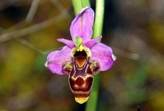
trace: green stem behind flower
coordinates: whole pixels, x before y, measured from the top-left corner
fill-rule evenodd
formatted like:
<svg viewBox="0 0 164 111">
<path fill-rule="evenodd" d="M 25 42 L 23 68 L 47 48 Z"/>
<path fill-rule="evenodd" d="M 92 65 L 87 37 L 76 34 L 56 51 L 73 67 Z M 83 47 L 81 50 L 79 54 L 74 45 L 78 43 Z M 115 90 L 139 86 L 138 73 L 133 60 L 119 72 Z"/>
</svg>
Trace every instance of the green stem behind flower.
<svg viewBox="0 0 164 111">
<path fill-rule="evenodd" d="M 99 75 L 96 75 L 94 78 L 94 82 L 92 91 L 89 99 L 86 106 L 86 111 L 96 111 L 97 105 L 98 100 L 97 102 L 98 98 L 99 87 L 100 79 Z"/>
<path fill-rule="evenodd" d="M 104 16 L 104 0 L 96 0 L 96 14 L 95 18 L 94 31 L 93 36 L 94 38 L 98 37 L 102 35 L 103 22 Z M 98 96 L 99 88 L 100 78 L 99 74 L 97 74 L 94 79 L 94 82 L 92 92 L 89 100 L 86 107 L 86 111 L 96 111 L 97 105 Z"/>
<path fill-rule="evenodd" d="M 72 0 L 73 7 L 76 15 L 77 14 L 82 10 L 80 9 L 90 6 L 90 4 L 89 0 Z"/>
<path fill-rule="evenodd" d="M 103 24 L 104 16 L 104 0 L 96 0 L 96 11 L 95 20 L 94 24 L 95 22 L 94 26 L 94 30 L 93 37 L 95 38 L 102 35 Z"/>
<path fill-rule="evenodd" d="M 90 4 L 89 0 L 81 0 L 82 6 L 85 7 L 89 7 L 90 5 Z"/>
</svg>

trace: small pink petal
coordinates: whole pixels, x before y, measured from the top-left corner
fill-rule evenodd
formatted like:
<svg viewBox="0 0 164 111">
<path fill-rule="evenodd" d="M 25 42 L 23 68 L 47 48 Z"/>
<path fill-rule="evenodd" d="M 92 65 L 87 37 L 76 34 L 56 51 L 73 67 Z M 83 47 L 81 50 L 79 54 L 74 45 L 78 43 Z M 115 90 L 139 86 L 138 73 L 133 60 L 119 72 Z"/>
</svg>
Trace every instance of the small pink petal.
<svg viewBox="0 0 164 111">
<path fill-rule="evenodd" d="M 95 38 L 90 40 L 85 43 L 85 45 L 89 48 L 91 48 L 95 45 L 100 42 L 102 37 L 97 37 Z"/>
<path fill-rule="evenodd" d="M 63 43 L 69 47 L 69 48 L 73 48 L 74 46 L 74 45 L 73 41 L 62 38 L 58 38 L 60 39 L 57 39 L 57 41 Z"/>
<path fill-rule="evenodd" d="M 89 47 L 87 48 L 92 48 L 95 44 L 96 46 L 97 41 L 93 39 L 92 39 L 85 43 L 85 46 Z"/>
</svg>

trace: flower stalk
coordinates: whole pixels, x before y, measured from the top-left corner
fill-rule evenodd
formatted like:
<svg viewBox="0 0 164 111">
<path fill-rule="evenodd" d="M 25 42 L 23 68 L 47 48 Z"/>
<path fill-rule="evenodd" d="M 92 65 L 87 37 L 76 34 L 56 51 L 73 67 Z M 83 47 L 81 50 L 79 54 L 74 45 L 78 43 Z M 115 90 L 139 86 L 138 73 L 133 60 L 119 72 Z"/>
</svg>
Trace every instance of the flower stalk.
<svg viewBox="0 0 164 111">
<path fill-rule="evenodd" d="M 93 37 L 95 38 L 102 35 L 103 22 L 104 18 L 104 0 L 96 0 L 96 12 L 94 26 L 94 30 Z M 94 82 L 92 92 L 90 98 L 87 103 L 86 110 L 87 111 L 96 111 L 98 96 L 99 88 L 100 78 L 99 74 L 97 74 L 94 79 Z"/>
<path fill-rule="evenodd" d="M 89 0 L 72 0 L 72 2 L 75 14 L 78 14 L 81 10 L 83 8 L 91 6 L 90 5 L 90 4 Z"/>
<path fill-rule="evenodd" d="M 94 30 L 93 37 L 95 38 L 102 35 L 103 24 L 104 16 L 104 0 L 96 0 L 96 13 L 94 25 Z"/>
</svg>

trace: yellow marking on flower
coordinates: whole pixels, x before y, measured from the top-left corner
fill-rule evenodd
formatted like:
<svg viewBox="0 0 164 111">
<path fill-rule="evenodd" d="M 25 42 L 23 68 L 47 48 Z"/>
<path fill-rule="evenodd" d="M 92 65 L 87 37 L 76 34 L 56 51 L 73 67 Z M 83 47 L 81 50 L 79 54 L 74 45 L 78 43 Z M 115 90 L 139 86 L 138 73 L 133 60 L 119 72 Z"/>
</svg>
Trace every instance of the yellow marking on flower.
<svg viewBox="0 0 164 111">
<path fill-rule="evenodd" d="M 81 44 L 78 48 L 77 46 L 77 51 L 83 51 L 84 50 L 84 46 Z"/>
<path fill-rule="evenodd" d="M 71 69 L 72 67 L 73 66 L 69 63 L 66 63 L 64 66 L 64 68 L 68 68 Z"/>
<path fill-rule="evenodd" d="M 80 47 L 81 44 L 82 46 L 83 40 L 81 37 L 76 37 L 76 39 L 75 43 L 76 47 Z"/>
<path fill-rule="evenodd" d="M 89 97 L 75 97 L 75 101 L 80 104 L 82 104 L 88 101 Z"/>
<path fill-rule="evenodd" d="M 84 50 L 87 54 L 87 57 L 91 57 L 91 53 L 90 49 L 84 46 L 85 45 L 80 45 L 80 47 L 76 47 L 72 49 L 72 53 L 71 56 L 73 57 L 76 51 L 80 51 L 79 52 Z"/>
<path fill-rule="evenodd" d="M 91 57 L 91 52 L 89 48 L 85 47 L 85 45 L 83 43 L 83 39 L 80 37 L 76 37 L 75 45 L 76 47 L 72 49 L 72 53 L 71 56 L 73 57 L 76 51 L 80 52 L 84 50 L 87 54 L 87 57 Z"/>
</svg>

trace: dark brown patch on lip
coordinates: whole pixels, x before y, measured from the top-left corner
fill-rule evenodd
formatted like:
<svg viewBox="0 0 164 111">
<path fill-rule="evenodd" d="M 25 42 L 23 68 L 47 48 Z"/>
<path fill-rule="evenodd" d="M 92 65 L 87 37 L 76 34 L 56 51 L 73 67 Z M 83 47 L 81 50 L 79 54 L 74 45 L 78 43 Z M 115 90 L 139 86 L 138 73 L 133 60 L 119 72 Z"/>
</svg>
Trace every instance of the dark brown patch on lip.
<svg viewBox="0 0 164 111">
<path fill-rule="evenodd" d="M 84 50 L 82 51 L 76 51 L 74 55 L 74 57 L 75 63 L 77 68 L 81 69 L 86 65 L 87 61 L 87 55 L 85 51 Z"/>
<path fill-rule="evenodd" d="M 87 92 L 91 90 L 93 79 L 93 77 L 89 76 L 83 76 L 85 77 L 81 76 L 79 76 L 75 78 L 71 77 L 69 79 L 70 86 L 73 92 Z"/>
<path fill-rule="evenodd" d="M 88 97 L 90 94 L 90 92 L 86 93 L 76 93 L 75 91 L 74 96 L 80 98 L 78 97 L 83 98 Z"/>
<path fill-rule="evenodd" d="M 84 83 L 85 82 L 83 78 L 82 77 L 78 77 L 75 81 L 78 86 L 82 86 Z"/>
<path fill-rule="evenodd" d="M 92 88 L 93 78 L 92 76 L 85 76 L 87 77 L 83 76 L 79 76 L 76 78 L 70 77 L 69 80 L 70 88 L 75 97 L 88 97 L 90 94 Z"/>
</svg>

